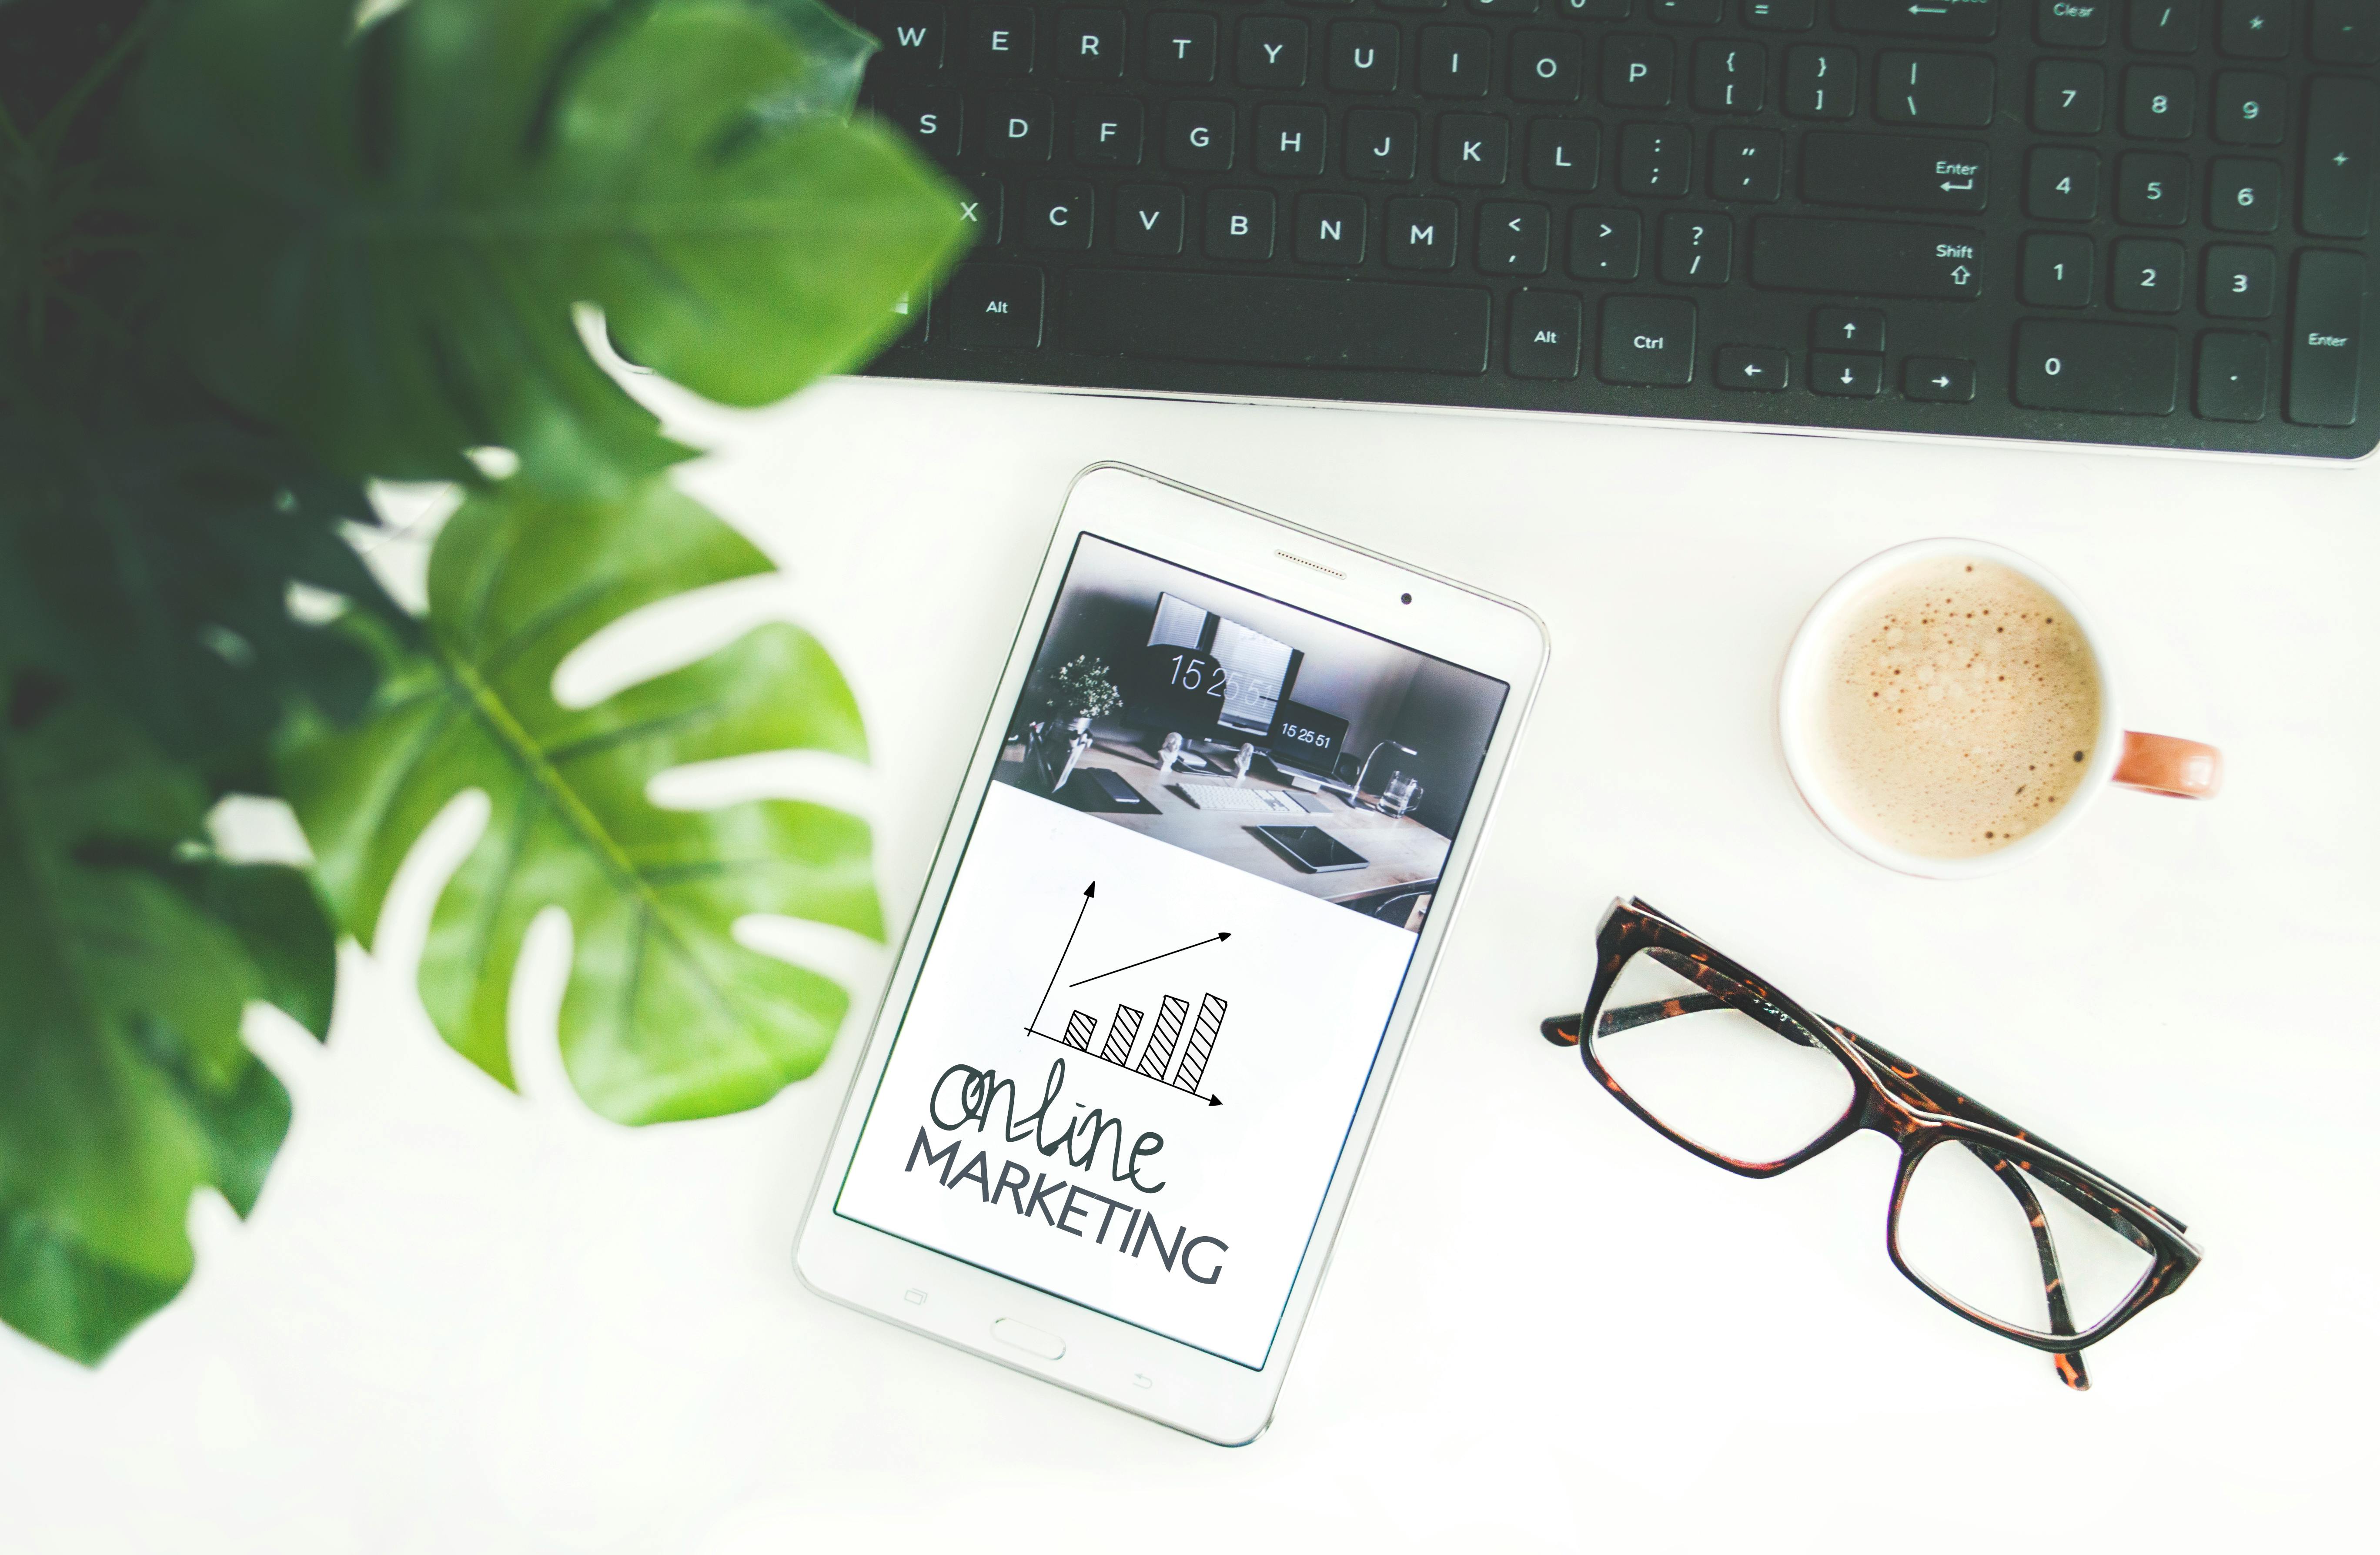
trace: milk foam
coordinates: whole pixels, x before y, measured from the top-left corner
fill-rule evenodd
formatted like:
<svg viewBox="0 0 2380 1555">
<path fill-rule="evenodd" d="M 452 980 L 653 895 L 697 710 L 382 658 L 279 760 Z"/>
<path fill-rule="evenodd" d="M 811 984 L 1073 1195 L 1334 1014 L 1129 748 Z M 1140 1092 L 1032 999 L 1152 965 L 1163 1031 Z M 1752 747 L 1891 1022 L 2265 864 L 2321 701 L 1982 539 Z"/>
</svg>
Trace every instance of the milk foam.
<svg viewBox="0 0 2380 1555">
<path fill-rule="evenodd" d="M 2095 655 L 2062 604 L 2023 575 L 1987 561 L 1952 556 L 1914 562 L 1878 579 L 1835 617 L 1835 646 L 1822 664 L 1812 713 L 1819 778 L 1863 828 L 1906 852 L 1935 857 L 1973 856 L 2006 846 L 2048 821 L 2078 791 L 2099 732 L 2102 690 Z"/>
</svg>

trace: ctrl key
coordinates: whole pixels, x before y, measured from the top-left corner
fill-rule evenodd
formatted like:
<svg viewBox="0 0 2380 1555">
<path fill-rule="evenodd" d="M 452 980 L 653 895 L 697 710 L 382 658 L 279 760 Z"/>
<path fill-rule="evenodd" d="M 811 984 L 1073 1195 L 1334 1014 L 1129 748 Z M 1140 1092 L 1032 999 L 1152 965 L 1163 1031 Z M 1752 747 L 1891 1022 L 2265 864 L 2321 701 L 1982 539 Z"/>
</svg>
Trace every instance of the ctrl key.
<svg viewBox="0 0 2380 1555">
<path fill-rule="evenodd" d="M 1695 305 L 1682 299 L 1637 297 L 1610 297 L 1604 302 L 1598 358 L 1598 373 L 1607 383 L 1682 387 L 1692 383 L 1694 353 Z"/>
<path fill-rule="evenodd" d="M 1035 349 L 1042 343 L 1044 301 L 1042 272 L 1032 266 L 987 264 L 963 267 L 950 282 L 937 304 L 938 322 L 947 321 L 951 341 L 962 349 Z"/>
</svg>

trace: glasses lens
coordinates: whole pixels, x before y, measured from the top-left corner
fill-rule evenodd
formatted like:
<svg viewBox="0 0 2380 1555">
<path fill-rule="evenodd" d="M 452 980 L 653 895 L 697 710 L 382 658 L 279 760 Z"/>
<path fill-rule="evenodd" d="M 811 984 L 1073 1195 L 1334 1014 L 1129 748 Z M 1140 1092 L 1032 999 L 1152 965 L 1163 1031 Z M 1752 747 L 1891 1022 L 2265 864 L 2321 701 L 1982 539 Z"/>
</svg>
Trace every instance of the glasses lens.
<svg viewBox="0 0 2380 1555">
<path fill-rule="evenodd" d="M 1803 1034 L 1786 1035 L 1748 1013 L 1750 999 L 1739 984 L 1705 969 L 1707 987 L 1683 977 L 1672 965 L 1692 965 L 1662 950 L 1638 951 L 1624 966 L 1601 1012 L 1594 1052 L 1621 1090 L 1669 1129 L 1711 1153 L 1754 1167 L 1786 1160 L 1820 1137 L 1847 1113 L 1855 1096 L 1852 1076 L 1828 1047 Z"/>
<path fill-rule="evenodd" d="M 2088 1332 L 2121 1306 L 2155 1261 L 2115 1211 L 2084 1197 L 2088 1189 L 2061 1187 L 2056 1174 L 2025 1171 L 1988 1144 L 1953 1140 L 1921 1156 L 1906 1188 L 1893 1229 L 1896 1245 L 1909 1270 L 1933 1290 L 2004 1325 L 2047 1336 Z M 2063 1300 L 2066 1323 L 2058 1324 L 2052 1301 Z"/>
</svg>

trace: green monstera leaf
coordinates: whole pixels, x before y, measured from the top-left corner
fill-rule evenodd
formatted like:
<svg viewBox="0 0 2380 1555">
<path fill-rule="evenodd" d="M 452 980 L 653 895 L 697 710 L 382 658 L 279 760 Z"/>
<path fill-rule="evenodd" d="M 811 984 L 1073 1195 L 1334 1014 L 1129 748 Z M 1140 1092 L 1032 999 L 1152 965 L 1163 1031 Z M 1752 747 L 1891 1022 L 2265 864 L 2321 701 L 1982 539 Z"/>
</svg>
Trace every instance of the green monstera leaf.
<svg viewBox="0 0 2380 1555">
<path fill-rule="evenodd" d="M 0 725 L 0 1319 L 62 1354 L 91 1363 L 182 1288 L 194 1264 L 184 1224 L 193 1189 L 212 1183 L 243 1216 L 252 1208 L 291 1118 L 287 1093 L 243 1046 L 238 1028 L 249 1000 L 276 1002 L 320 1038 L 327 1028 L 334 972 L 332 930 L 303 876 L 287 868 L 225 864 L 200 843 L 207 790 L 188 769 L 166 763 L 133 726 L 87 693 L 60 699 L 20 676 Z"/>
<path fill-rule="evenodd" d="M 486 828 L 436 904 L 419 979 L 425 1007 L 446 1040 L 495 1079 L 511 1084 L 506 1003 L 523 938 L 540 910 L 559 904 L 572 919 L 574 957 L 559 1020 L 562 1058 L 576 1088 L 597 1112 L 627 1124 L 713 1115 L 756 1105 L 821 1062 L 848 1004 L 832 978 L 739 945 L 731 930 L 746 915 L 787 915 L 881 938 L 866 824 L 844 812 L 808 803 L 763 799 L 699 811 L 660 808 L 646 796 L 652 777 L 672 767 L 761 751 L 795 749 L 866 758 L 858 710 L 840 673 L 813 637 L 785 623 L 765 623 L 712 655 L 577 710 L 556 700 L 552 677 L 568 652 L 626 613 L 686 590 L 769 571 L 762 553 L 698 504 L 657 480 L 622 498 L 560 497 L 510 482 L 465 503 L 437 539 L 430 571 L 429 656 L 393 664 L 374 707 L 353 729 L 318 729 L 296 740 L 280 765 L 285 787 L 318 856 L 317 876 L 346 927 L 369 944 L 395 875 L 424 828 L 457 794 L 477 788 L 491 801 Z"/>
<path fill-rule="evenodd" d="M 187 229 L 178 293 L 202 371 L 230 399 L 304 437 L 334 468 L 391 478 L 470 479 L 465 449 L 498 444 L 519 456 L 522 478 L 560 490 L 613 491 L 686 455 L 584 350 L 573 309 L 593 303 L 641 364 L 718 401 L 761 405 L 868 356 L 901 325 L 894 302 L 931 279 L 965 244 L 955 192 L 901 140 L 873 122 L 844 119 L 866 41 L 811 0 L 407 0 L 355 29 L 356 0 L 190 0 L 160 35 L 139 93 L 144 145 Z"/>
</svg>

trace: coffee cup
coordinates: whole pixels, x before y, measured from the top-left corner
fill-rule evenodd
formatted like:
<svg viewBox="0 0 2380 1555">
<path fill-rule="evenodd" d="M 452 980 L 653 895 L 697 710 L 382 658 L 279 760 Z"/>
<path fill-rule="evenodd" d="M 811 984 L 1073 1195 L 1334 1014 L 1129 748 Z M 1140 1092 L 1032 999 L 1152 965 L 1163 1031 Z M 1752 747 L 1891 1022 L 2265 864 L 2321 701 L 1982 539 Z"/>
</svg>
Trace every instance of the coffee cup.
<svg viewBox="0 0 2380 1555">
<path fill-rule="evenodd" d="M 2125 730 L 2106 643 L 2070 588 L 2036 562 L 2003 547 L 1968 539 L 1937 538 L 1897 546 L 1862 563 L 1828 589 L 1806 614 L 1788 650 L 1779 682 L 1778 727 L 1786 766 L 1806 808 L 1835 837 L 1864 857 L 1907 874 L 1940 879 L 1970 878 L 2011 867 L 2056 844 L 2108 785 L 2190 798 L 2212 798 L 2222 784 L 2220 751 L 2196 741 Z"/>
</svg>

